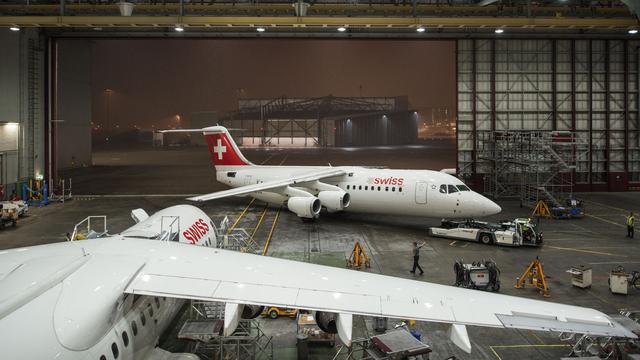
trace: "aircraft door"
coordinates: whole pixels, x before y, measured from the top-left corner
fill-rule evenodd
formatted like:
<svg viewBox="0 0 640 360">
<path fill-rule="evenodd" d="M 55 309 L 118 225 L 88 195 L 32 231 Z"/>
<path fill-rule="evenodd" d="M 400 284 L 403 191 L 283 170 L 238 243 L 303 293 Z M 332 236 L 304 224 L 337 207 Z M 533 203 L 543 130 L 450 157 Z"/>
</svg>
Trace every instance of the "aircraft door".
<svg viewBox="0 0 640 360">
<path fill-rule="evenodd" d="M 415 192 L 415 202 L 418 204 L 426 204 L 427 202 L 428 183 L 424 181 L 418 181 L 417 183 L 416 181 Z"/>
</svg>

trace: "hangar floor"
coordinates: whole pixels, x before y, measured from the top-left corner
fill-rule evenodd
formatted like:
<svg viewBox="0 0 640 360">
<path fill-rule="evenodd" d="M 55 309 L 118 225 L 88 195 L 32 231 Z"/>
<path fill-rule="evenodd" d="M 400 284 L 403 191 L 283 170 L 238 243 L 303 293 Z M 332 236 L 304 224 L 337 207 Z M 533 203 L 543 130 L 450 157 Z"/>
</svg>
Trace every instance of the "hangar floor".
<svg viewBox="0 0 640 360">
<path fill-rule="evenodd" d="M 438 223 L 437 219 L 418 219 L 350 214 L 323 214 L 316 223 L 303 223 L 292 213 L 245 199 L 226 199 L 205 204 L 203 208 L 216 222 L 226 215 L 253 234 L 259 246 L 264 247 L 271 233 L 267 255 L 342 267 L 355 241 L 364 243 L 373 261 L 371 271 L 401 277 L 446 284 L 454 282 L 453 262 L 460 258 L 470 261 L 492 258 L 497 262 L 502 272 L 502 293 L 543 300 L 534 289 L 517 290 L 511 286 L 529 262 L 538 255 L 544 261 L 546 274 L 550 277 L 551 301 L 592 307 L 611 314 L 617 313 L 619 309 L 637 307 L 640 291 L 632 290 L 628 296 L 611 295 L 607 287 L 607 273 L 613 266 L 622 265 L 631 270 L 640 268 L 640 237 L 632 241 L 625 237 L 624 216 L 629 210 L 639 213 L 640 193 L 580 194 L 586 200 L 588 216 L 580 220 L 558 221 L 544 220 L 541 226 L 545 236 L 545 245 L 541 248 L 506 248 L 426 237 L 426 227 Z M 101 197 L 88 196 L 77 198 L 67 203 L 32 209 L 32 214 L 20 222 L 17 227 L 0 231 L 0 249 L 63 241 L 65 233 L 71 231 L 74 224 L 89 215 L 107 215 L 110 232 L 117 233 L 132 224 L 129 214 L 131 209 L 141 207 L 150 212 L 182 202 L 182 196 Z M 454 355 L 461 359 L 555 359 L 568 354 L 569 348 L 552 334 L 539 332 L 469 327 L 469 333 L 474 349 L 472 355 L 465 354 L 447 340 L 446 326 L 427 323 L 418 325 L 435 351 L 431 359 L 441 359 Z M 134 194 L 147 187 L 160 188 L 166 183 L 163 175 L 170 177 L 182 171 L 169 165 L 162 168 L 168 173 L 154 173 L 152 178 L 142 170 L 134 175 L 129 172 L 136 167 L 128 164 L 125 171 L 104 172 L 102 168 L 84 169 L 94 188 L 115 191 L 117 184 L 131 184 L 125 193 Z M 267 334 L 273 336 L 275 359 L 295 358 L 295 322 L 288 319 L 262 319 L 262 324 Z M 594 268 L 594 284 L 591 289 L 583 290 L 571 287 L 566 271 L 570 265 L 587 264 Z M 421 256 L 421 263 L 426 272 L 424 276 L 415 276 L 409 273 L 411 262 L 411 243 L 415 240 L 427 240 Z M 516 202 L 500 202 L 504 212 L 494 220 L 528 215 L 529 210 L 520 208 Z M 318 348 L 312 351 L 312 358 L 323 359 L 333 355 L 336 349 Z M 354 337 L 366 336 L 365 318 L 356 318 Z M 293 156 L 278 152 L 268 163 L 280 163 L 276 156 L 284 156 L 285 160 Z M 180 181 L 182 189 L 190 187 L 190 177 Z M 126 162 L 133 163 L 145 161 L 129 156 Z M 401 164 L 405 167 L 420 167 L 419 161 L 411 165 Z M 270 153 L 264 152 L 262 159 L 269 159 Z M 326 161 L 322 152 L 317 162 Z M 357 158 L 353 158 L 353 163 L 366 163 Z M 256 154 L 247 155 L 258 163 Z M 171 156 L 161 156 L 167 164 Z M 287 164 L 301 163 L 287 160 Z"/>
</svg>

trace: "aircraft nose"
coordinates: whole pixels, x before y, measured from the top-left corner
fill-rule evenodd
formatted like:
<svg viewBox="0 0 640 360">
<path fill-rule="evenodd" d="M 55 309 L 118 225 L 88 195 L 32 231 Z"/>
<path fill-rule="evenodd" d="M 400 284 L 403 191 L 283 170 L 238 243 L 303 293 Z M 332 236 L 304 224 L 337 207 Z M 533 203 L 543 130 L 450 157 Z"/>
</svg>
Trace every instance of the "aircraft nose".
<svg viewBox="0 0 640 360">
<path fill-rule="evenodd" d="M 487 205 L 487 210 L 488 208 L 487 215 L 494 215 L 499 214 L 502 210 L 500 206 L 494 202 L 488 199 L 487 200 L 488 204 Z"/>
<path fill-rule="evenodd" d="M 482 195 L 475 193 L 478 199 L 477 204 L 479 205 L 479 209 L 482 216 L 489 216 L 499 214 L 502 210 L 500 206 L 493 201 L 489 199 Z"/>
</svg>

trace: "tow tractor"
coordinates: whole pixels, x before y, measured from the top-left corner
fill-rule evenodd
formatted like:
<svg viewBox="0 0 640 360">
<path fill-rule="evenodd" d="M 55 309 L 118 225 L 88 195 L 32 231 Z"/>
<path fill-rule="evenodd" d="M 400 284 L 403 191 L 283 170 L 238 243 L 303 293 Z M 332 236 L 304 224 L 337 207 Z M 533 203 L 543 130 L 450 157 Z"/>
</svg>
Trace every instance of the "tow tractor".
<svg viewBox="0 0 640 360">
<path fill-rule="evenodd" d="M 540 246 L 544 240 L 541 232 L 536 232 L 535 225 L 527 218 L 517 218 L 512 221 L 504 221 L 497 223 L 490 223 L 471 219 L 462 221 L 455 221 L 443 219 L 440 227 L 430 227 L 427 233 L 431 236 L 459 240 L 480 242 L 487 245 L 491 244 L 518 247 L 521 246 Z"/>
</svg>

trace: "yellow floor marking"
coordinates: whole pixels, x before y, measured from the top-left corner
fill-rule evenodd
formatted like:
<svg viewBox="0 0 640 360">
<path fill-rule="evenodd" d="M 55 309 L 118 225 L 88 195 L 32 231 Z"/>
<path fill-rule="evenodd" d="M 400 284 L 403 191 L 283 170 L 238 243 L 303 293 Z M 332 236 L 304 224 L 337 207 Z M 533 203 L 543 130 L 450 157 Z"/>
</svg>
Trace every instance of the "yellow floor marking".
<svg viewBox="0 0 640 360">
<path fill-rule="evenodd" d="M 260 216 L 259 220 L 250 237 L 250 240 L 254 242 L 254 236 L 260 227 L 264 219 L 266 213 L 269 207 L 270 206 L 266 205 L 263 211 Z"/>
<path fill-rule="evenodd" d="M 245 215 L 248 210 L 255 201 L 255 198 L 252 198 L 252 199 L 238 217 L 232 226 L 229 228 L 228 233 L 230 233 L 236 227 L 239 222 Z"/>
<path fill-rule="evenodd" d="M 279 164 L 279 166 L 284 164 L 284 163 L 287 159 L 289 155 L 290 154 L 286 153 L 284 158 L 283 159 Z"/>
<path fill-rule="evenodd" d="M 452 246 L 457 243 L 457 241 L 453 241 L 448 245 L 451 246 Z"/>
<path fill-rule="evenodd" d="M 534 332 L 533 331 L 529 331 L 531 335 L 539 341 L 541 345 L 545 345 L 544 341 Z"/>
<path fill-rule="evenodd" d="M 604 252 L 601 252 L 589 250 L 572 248 L 560 247 L 547 245 L 544 247 L 560 250 L 572 251 L 588 253 L 600 255 L 614 256 L 619 257 L 627 257 L 629 256 L 623 255 Z"/>
<path fill-rule="evenodd" d="M 606 222 L 613 225 L 621 227 L 625 227 L 625 225 L 615 222 L 611 221 L 595 215 L 589 214 L 585 214 L 585 216 L 593 218 L 601 221 Z"/>
<path fill-rule="evenodd" d="M 493 353 L 495 357 L 499 360 L 503 360 L 498 354 L 495 350 L 496 349 L 522 348 L 554 348 L 567 347 L 571 347 L 570 345 L 566 344 L 555 344 L 543 345 L 545 344 L 537 345 L 528 344 L 524 345 L 513 345 L 493 346 L 489 346 L 489 348 Z"/>
<path fill-rule="evenodd" d="M 275 153 L 273 154 L 272 154 L 266 159 L 259 164 L 262 165 L 269 161 L 274 155 L 275 157 Z"/>
<path fill-rule="evenodd" d="M 586 202 L 588 202 L 601 206 L 621 211 L 625 213 L 629 213 L 630 211 L 630 210 L 612 206 L 594 201 L 592 200 L 586 200 Z"/>
<path fill-rule="evenodd" d="M 262 255 L 264 256 L 267 253 L 274 230 L 279 219 L 279 217 L 282 207 L 280 207 L 277 211 L 276 215 L 271 227 L 267 240 L 263 249 Z"/>
</svg>

